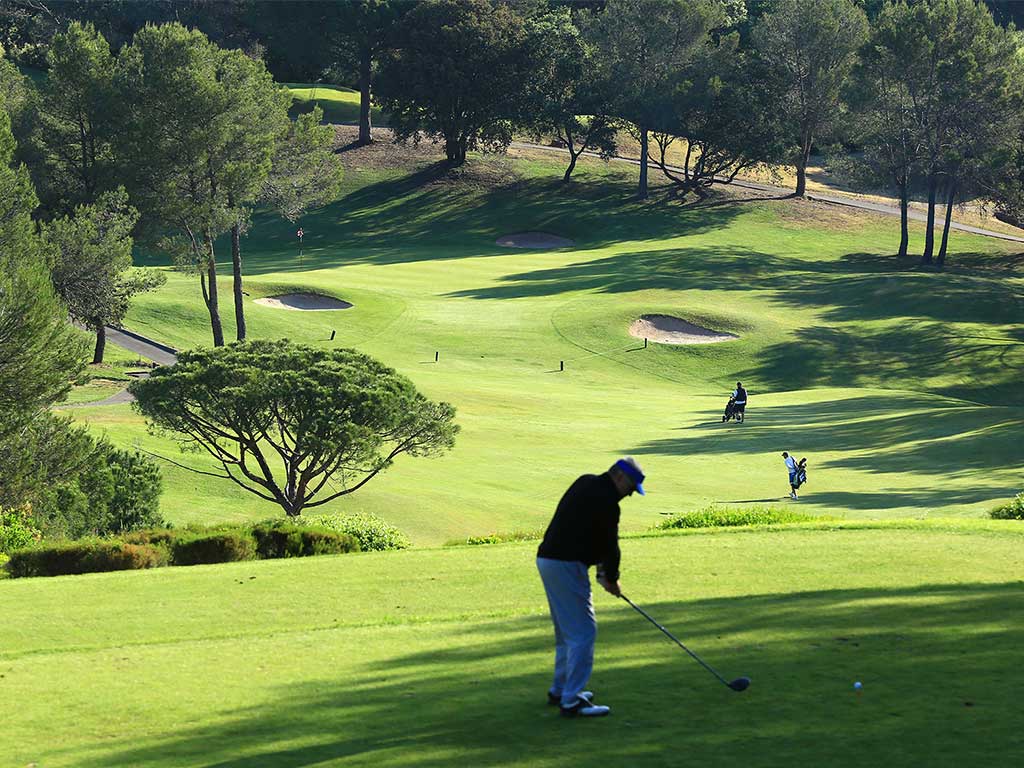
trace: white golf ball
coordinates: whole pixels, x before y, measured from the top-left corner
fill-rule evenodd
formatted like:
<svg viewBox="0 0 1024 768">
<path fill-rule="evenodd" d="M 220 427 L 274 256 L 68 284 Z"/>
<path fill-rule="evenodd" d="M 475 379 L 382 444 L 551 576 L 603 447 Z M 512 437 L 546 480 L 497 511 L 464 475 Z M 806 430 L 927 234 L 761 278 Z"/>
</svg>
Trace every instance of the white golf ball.
<svg viewBox="0 0 1024 768">
<path fill-rule="evenodd" d="M 859 690 L 862 688 L 862 684 L 859 680 L 854 683 L 854 688 L 855 690 Z"/>
</svg>

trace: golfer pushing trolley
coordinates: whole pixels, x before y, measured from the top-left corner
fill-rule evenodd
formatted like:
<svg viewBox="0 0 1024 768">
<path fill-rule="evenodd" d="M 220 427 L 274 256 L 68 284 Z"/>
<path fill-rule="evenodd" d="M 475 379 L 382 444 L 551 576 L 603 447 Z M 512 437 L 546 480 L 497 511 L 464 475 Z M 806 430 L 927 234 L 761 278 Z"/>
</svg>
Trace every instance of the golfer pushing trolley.
<svg viewBox="0 0 1024 768">
<path fill-rule="evenodd" d="M 608 471 L 600 475 L 587 474 L 578 478 L 563 495 L 538 550 L 536 563 L 546 592 L 555 632 L 555 663 L 554 678 L 547 696 L 548 704 L 560 706 L 560 714 L 565 717 L 598 717 L 610 714 L 610 706 L 595 704 L 593 693 L 585 689 L 592 672 L 596 637 L 596 623 L 588 571 L 591 565 L 597 565 L 597 580 L 607 592 L 624 600 L 732 690 L 741 691 L 749 687 L 749 679 L 726 680 L 622 593 L 619 578 L 620 551 L 618 543 L 619 501 L 635 492 L 645 496 L 643 485 L 645 475 L 634 459 L 627 457 L 616 461 Z"/>
</svg>

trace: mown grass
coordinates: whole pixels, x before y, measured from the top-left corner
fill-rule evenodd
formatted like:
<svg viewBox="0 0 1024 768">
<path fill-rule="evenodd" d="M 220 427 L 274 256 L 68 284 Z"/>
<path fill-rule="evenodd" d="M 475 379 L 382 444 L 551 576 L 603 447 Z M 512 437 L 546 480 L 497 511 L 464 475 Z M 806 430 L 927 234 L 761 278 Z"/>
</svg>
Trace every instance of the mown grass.
<svg viewBox="0 0 1024 768">
<path fill-rule="evenodd" d="M 358 123 L 360 111 L 360 93 L 356 90 L 337 85 L 288 83 L 288 87 L 293 99 L 293 111 L 302 112 L 311 111 L 314 105 L 320 106 L 323 111 L 324 122 L 340 124 Z M 371 107 L 371 120 L 374 125 L 386 125 L 387 121 L 378 108 Z"/>
<path fill-rule="evenodd" d="M 418 545 L 544 526 L 560 494 L 580 472 L 600 471 L 621 453 L 636 454 L 648 472 L 651 493 L 623 518 L 626 529 L 643 530 L 669 514 L 710 505 L 788 504 L 782 449 L 808 456 L 814 474 L 799 503 L 801 512 L 852 517 L 981 515 L 1019 490 L 1021 407 L 1018 379 L 1024 357 L 1019 308 L 1022 282 L 1009 244 L 955 234 L 947 272 L 925 272 L 890 255 L 899 222 L 873 216 L 832 227 L 828 208 L 791 201 L 722 199 L 709 206 L 683 206 L 659 189 L 648 202 L 635 201 L 629 172 L 595 162 L 583 163 L 577 182 L 564 187 L 556 160 L 474 161 L 469 174 L 455 181 L 432 165 L 400 169 L 361 168 L 350 151 L 345 191 L 337 204 L 303 218 L 306 240 L 300 253 L 289 223 L 260 214 L 242 245 L 250 298 L 310 289 L 353 302 L 345 312 L 293 313 L 246 303 L 250 335 L 324 344 L 355 346 L 400 369 L 430 396 L 455 403 L 462 428 L 455 451 L 439 460 L 398 460 L 389 472 L 329 511 L 369 512 L 401 527 Z M 197 281 L 172 272 L 164 289 L 138 297 L 126 325 L 180 348 L 211 343 Z M 165 512 L 177 523 L 263 518 L 276 511 L 233 485 L 166 466 Z M 644 346 L 626 333 L 630 322 L 644 312 L 673 314 L 741 336 L 729 344 L 688 347 Z M 127 406 L 76 412 L 118 443 L 139 446 L 195 468 L 212 469 L 203 455 L 179 455 L 171 442 L 148 434 L 142 421 Z M 530 252 L 499 248 L 498 235 L 527 230 L 550 231 L 576 240 L 570 249 Z M 720 424 L 726 394 L 739 378 L 752 395 L 746 424 Z M 226 335 L 234 333 L 231 312 L 224 308 Z"/>
<path fill-rule="evenodd" d="M 0 588 L 5 620 L 0 626 L 1 752 L 12 765 L 92 766 L 333 766 L 562 765 L 566 754 L 600 754 L 609 765 L 670 765 L 679 753 L 695 764 L 718 765 L 723 754 L 748 766 L 836 765 L 932 766 L 997 765 L 1024 747 L 1017 722 L 1014 668 L 1024 631 L 1017 617 L 1023 609 L 1021 526 L 966 520 L 955 531 L 929 526 L 834 530 L 724 531 L 623 540 L 624 591 L 728 676 L 750 675 L 754 685 L 740 696 L 727 691 L 627 607 L 602 593 L 595 597 L 600 630 L 593 687 L 614 712 L 603 722 L 564 721 L 542 703 L 550 669 L 552 637 L 543 592 L 533 568 L 534 543 L 383 553 L 3 582 Z"/>
</svg>

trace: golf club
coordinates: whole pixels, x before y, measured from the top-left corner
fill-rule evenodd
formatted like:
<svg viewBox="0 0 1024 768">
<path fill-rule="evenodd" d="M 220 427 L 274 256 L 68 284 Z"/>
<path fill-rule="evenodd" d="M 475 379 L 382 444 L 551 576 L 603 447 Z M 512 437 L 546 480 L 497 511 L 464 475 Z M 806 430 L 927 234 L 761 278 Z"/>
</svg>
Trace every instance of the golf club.
<svg viewBox="0 0 1024 768">
<path fill-rule="evenodd" d="M 740 677 L 730 682 L 723 678 L 718 672 L 705 662 L 695 653 L 688 648 L 662 625 L 623 594 L 618 595 L 638 612 L 653 624 L 707 670 L 715 676 L 718 680 L 731 689 L 738 692 L 746 690 L 749 686 L 751 681 L 746 677 Z"/>
</svg>

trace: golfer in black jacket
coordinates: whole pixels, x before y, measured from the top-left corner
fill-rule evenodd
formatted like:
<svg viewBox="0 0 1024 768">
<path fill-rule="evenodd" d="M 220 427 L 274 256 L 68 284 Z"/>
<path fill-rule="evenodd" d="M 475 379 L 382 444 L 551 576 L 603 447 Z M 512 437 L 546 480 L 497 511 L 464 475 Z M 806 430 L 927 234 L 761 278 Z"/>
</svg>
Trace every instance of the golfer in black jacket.
<svg viewBox="0 0 1024 768">
<path fill-rule="evenodd" d="M 555 632 L 556 647 L 554 681 L 548 693 L 548 703 L 559 705 L 562 716 L 601 716 L 609 714 L 609 707 L 594 704 L 592 694 L 584 689 L 592 672 L 596 629 L 588 568 L 597 564 L 597 579 L 604 589 L 615 596 L 620 595 L 619 576 L 620 551 L 618 544 L 619 500 L 635 491 L 643 495 L 644 474 L 635 461 L 629 457 L 618 460 L 605 474 L 580 476 L 563 495 L 538 551 L 537 566 L 546 591 Z"/>
</svg>

